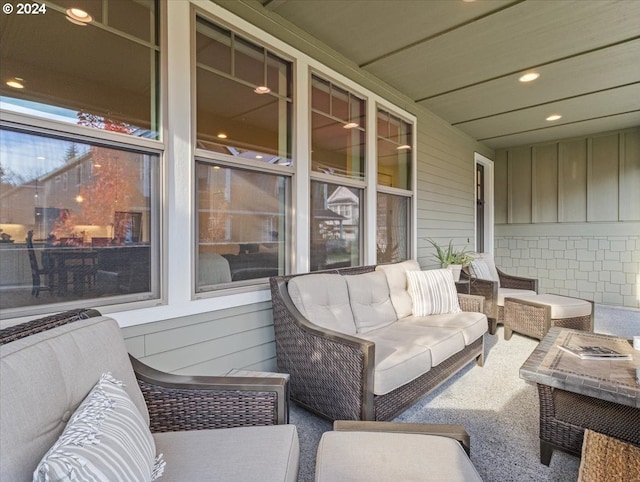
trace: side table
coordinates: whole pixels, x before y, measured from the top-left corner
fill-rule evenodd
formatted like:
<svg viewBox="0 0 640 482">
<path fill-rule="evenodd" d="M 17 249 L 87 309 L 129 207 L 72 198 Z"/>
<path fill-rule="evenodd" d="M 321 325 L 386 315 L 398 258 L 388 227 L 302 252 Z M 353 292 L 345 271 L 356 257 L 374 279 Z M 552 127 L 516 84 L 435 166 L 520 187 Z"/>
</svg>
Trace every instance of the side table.
<svg viewBox="0 0 640 482">
<path fill-rule="evenodd" d="M 468 279 L 460 279 L 459 281 L 455 281 L 456 289 L 458 293 L 465 294 L 471 294 L 470 285 L 470 280 Z"/>
</svg>

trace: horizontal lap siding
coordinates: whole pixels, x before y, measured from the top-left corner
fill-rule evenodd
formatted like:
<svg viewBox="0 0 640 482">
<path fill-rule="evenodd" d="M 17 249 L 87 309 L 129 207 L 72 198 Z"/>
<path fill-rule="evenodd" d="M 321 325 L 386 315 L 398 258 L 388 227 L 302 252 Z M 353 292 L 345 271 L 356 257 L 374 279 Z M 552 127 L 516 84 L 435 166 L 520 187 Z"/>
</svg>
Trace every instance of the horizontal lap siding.
<svg viewBox="0 0 640 482">
<path fill-rule="evenodd" d="M 129 351 L 143 362 L 157 369 L 173 373 L 193 375 L 221 375 L 233 368 L 250 369 L 275 370 L 275 356 L 274 337 L 271 304 L 266 302 L 207 313 L 123 328 L 123 332 Z"/>
</svg>

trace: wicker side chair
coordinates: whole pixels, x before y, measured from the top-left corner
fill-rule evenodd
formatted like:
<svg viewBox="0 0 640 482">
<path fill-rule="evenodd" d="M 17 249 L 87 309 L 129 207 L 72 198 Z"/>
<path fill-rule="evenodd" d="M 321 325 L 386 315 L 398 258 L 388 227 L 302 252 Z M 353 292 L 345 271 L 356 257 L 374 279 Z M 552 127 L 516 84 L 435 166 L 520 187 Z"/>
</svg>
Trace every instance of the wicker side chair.
<svg viewBox="0 0 640 482">
<path fill-rule="evenodd" d="M 508 274 L 496 267 L 493 261 L 493 257 L 485 254 L 483 258 L 487 263 L 497 274 L 497 280 L 479 276 L 472 267 L 466 267 L 461 274 L 461 279 L 469 280 L 469 293 L 473 295 L 484 296 L 484 311 L 489 321 L 489 334 L 496 334 L 497 325 L 503 323 L 504 319 L 504 308 L 499 291 L 500 289 L 521 290 L 525 290 L 538 292 L 538 280 L 533 278 L 521 277 Z"/>
</svg>

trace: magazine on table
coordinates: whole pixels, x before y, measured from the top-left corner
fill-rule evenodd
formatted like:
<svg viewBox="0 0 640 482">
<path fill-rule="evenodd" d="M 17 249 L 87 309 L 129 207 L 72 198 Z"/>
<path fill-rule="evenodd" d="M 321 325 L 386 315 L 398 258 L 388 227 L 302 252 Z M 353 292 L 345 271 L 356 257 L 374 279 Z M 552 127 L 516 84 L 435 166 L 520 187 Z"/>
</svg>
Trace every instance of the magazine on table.
<svg viewBox="0 0 640 482">
<path fill-rule="evenodd" d="M 623 353 L 608 347 L 589 345 L 560 345 L 559 348 L 582 359 L 589 360 L 631 360 L 632 358 L 631 354 Z"/>
</svg>

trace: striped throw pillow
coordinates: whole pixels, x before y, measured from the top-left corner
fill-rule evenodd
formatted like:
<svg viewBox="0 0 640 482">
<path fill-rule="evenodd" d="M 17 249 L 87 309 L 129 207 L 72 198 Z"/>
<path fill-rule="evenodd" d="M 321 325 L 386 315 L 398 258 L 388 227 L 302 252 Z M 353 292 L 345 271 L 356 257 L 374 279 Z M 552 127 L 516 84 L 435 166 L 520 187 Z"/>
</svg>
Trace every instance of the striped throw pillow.
<svg viewBox="0 0 640 482">
<path fill-rule="evenodd" d="M 447 269 L 436 269 L 424 271 L 406 271 L 408 288 L 413 304 L 412 314 L 416 316 L 425 316 L 435 314 L 442 314 L 453 313 L 462 311 L 459 305 L 457 292 L 453 278 L 452 271 Z"/>
<path fill-rule="evenodd" d="M 488 265 L 484 259 L 478 259 L 480 260 L 475 260 L 471 262 L 471 268 L 473 275 L 477 278 L 488 280 L 495 280 Z"/>
<path fill-rule="evenodd" d="M 115 379 L 109 373 L 105 373 L 85 398 L 71 418 L 60 437 L 45 455 L 34 472 L 33 480 L 39 482 L 100 480 L 105 481 L 128 480 L 141 482 L 154 480 L 162 475 L 165 465 L 161 454 L 156 457 L 154 441 L 148 426 L 123 387 L 124 383 Z"/>
</svg>

